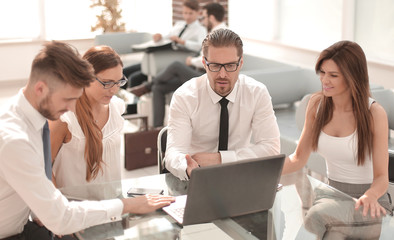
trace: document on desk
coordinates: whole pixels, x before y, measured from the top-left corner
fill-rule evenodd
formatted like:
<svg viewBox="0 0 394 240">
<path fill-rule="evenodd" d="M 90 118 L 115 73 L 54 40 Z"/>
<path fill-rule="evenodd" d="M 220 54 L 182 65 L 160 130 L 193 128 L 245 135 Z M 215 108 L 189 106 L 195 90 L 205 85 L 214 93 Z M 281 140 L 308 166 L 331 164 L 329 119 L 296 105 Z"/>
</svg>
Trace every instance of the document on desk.
<svg viewBox="0 0 394 240">
<path fill-rule="evenodd" d="M 152 40 L 139 44 L 135 44 L 131 45 L 131 48 L 134 50 L 138 50 L 140 51 L 145 50 L 150 47 L 159 47 L 164 46 L 170 44 L 171 44 L 172 41 L 170 40 L 163 40 L 163 39 L 157 42 L 156 42 Z"/>
<path fill-rule="evenodd" d="M 218 227 L 213 223 L 203 223 L 201 224 L 197 224 L 185 226 L 182 229 L 179 235 L 179 239 L 182 240 L 188 240 L 207 239 L 217 239 L 226 240 L 230 240 L 234 239 L 232 238 L 221 229 Z"/>
</svg>

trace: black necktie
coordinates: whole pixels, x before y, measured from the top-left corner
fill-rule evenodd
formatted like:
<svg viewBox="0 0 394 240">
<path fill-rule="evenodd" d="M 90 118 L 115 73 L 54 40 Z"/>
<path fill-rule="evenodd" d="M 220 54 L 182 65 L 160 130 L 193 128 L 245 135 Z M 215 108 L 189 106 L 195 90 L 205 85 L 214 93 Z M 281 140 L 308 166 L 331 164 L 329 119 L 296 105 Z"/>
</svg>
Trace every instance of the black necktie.
<svg viewBox="0 0 394 240">
<path fill-rule="evenodd" d="M 44 156 L 45 168 L 45 172 L 49 180 L 50 179 L 51 181 L 52 175 L 52 169 L 51 152 L 50 137 L 50 133 L 48 125 L 48 121 L 47 120 L 43 128 L 43 137 L 42 135 L 43 143 Z"/>
<path fill-rule="evenodd" d="M 228 130 L 229 126 L 228 111 L 227 107 L 229 100 L 227 100 L 224 96 L 219 102 L 221 106 L 220 120 L 219 139 L 219 145 L 218 150 L 227 150 L 228 148 Z"/>
<path fill-rule="evenodd" d="M 182 29 L 178 36 L 179 37 L 181 37 L 184 32 L 186 29 L 188 25 L 186 23 L 183 29 Z"/>
</svg>

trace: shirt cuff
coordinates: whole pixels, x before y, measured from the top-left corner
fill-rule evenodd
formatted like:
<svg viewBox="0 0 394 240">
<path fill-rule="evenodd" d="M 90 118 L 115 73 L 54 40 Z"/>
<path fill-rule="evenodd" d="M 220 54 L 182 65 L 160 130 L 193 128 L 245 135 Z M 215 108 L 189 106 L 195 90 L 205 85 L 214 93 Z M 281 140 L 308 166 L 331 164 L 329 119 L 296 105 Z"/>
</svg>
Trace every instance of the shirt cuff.
<svg viewBox="0 0 394 240">
<path fill-rule="evenodd" d="M 122 201 L 119 199 L 114 199 L 110 200 L 106 200 L 100 201 L 103 205 L 107 205 L 108 207 L 107 215 L 108 217 L 107 221 L 109 222 L 118 221 L 122 219 L 122 214 L 124 206 Z"/>
<path fill-rule="evenodd" d="M 181 180 L 184 181 L 188 181 L 189 179 L 186 173 L 187 167 L 186 160 L 185 158 L 185 162 L 184 164 L 180 164 L 180 166 L 177 166 L 179 167 L 173 169 L 172 171 L 171 168 L 167 168 L 170 172 Z"/>
<path fill-rule="evenodd" d="M 183 171 L 183 166 L 182 169 L 180 172 L 181 174 L 178 175 L 178 178 L 181 180 L 185 181 L 189 181 L 190 179 L 188 175 L 187 174 L 187 166 Z"/>
<path fill-rule="evenodd" d="M 221 156 L 221 162 L 224 163 L 235 162 L 237 159 L 235 151 L 219 151 L 219 152 Z"/>
</svg>

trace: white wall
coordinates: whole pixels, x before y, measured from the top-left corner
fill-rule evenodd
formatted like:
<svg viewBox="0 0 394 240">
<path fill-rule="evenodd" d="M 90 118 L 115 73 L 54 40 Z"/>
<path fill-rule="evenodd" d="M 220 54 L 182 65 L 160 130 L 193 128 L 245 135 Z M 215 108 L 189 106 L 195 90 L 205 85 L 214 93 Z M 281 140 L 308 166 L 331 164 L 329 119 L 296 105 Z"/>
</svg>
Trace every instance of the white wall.
<svg viewBox="0 0 394 240">
<path fill-rule="evenodd" d="M 291 46 L 272 40 L 278 34 L 276 29 L 280 25 L 280 21 L 274 13 L 279 10 L 274 8 L 276 1 L 263 1 L 247 0 L 243 1 L 233 0 L 229 0 L 229 22 L 230 28 L 240 34 L 245 43 L 245 52 L 251 54 L 313 69 L 319 52 L 312 50 L 308 50 Z M 20 84 L 26 82 L 29 75 L 31 62 L 42 46 L 43 41 L 34 41 L 32 42 L 0 43 L 0 84 Z M 128 25 L 128 29 L 142 30 L 138 27 L 156 32 L 156 27 L 163 30 L 171 25 L 171 0 L 149 0 L 145 1 L 133 0 L 123 2 L 123 15 L 131 25 Z M 388 88 L 394 88 L 394 64 L 390 64 L 383 62 L 374 62 L 368 61 L 370 81 Z M 73 40 L 67 41 L 75 46 L 82 52 L 93 45 L 93 39 L 85 40 Z M 150 14 L 147 14 L 152 4 L 156 4 L 155 8 L 162 10 L 162 14 L 153 14 L 156 18 L 167 19 L 169 21 L 162 21 L 158 24 L 150 21 Z M 348 18 L 352 17 L 351 13 L 343 22 L 344 24 L 343 29 L 347 29 L 346 24 L 351 22 Z M 245 39 L 246 35 L 255 39 L 264 39 L 260 41 Z M 244 12 L 245 6 L 254 6 L 247 11 Z M 261 24 L 265 24 L 265 31 L 261 31 Z M 344 1 L 344 9 L 348 5 L 346 4 L 353 1 Z M 250 23 L 259 23 L 258 26 L 251 25 Z M 249 24 L 253 28 L 253 32 L 248 28 Z M 374 57 L 367 54 L 367 59 Z M 352 4 L 349 8 L 354 8 Z"/>
<path fill-rule="evenodd" d="M 0 43 L 0 64 L 1 68 L 0 75 L 0 85 L 9 84 L 20 84 L 26 82 L 30 72 L 31 62 L 42 47 L 43 42 L 31 42 L 27 43 Z M 317 52 L 278 44 L 274 44 L 266 42 L 247 39 L 244 39 L 244 48 L 246 53 L 280 61 L 307 68 L 313 69 L 319 53 Z M 369 69 L 370 81 L 381 85 L 385 87 L 394 89 L 394 66 L 386 65 L 382 63 L 368 62 Z M 85 40 L 72 40 L 66 41 L 78 48 L 81 54 L 93 45 L 93 39 L 89 39 Z"/>
<path fill-rule="evenodd" d="M 266 0 L 262 1 L 250 0 L 228 0 L 229 10 L 229 27 L 240 35 L 245 43 L 245 52 L 256 55 L 296 65 L 313 69 L 319 52 L 337 41 L 346 39 L 356 41 L 364 48 L 368 62 L 370 81 L 388 88 L 394 88 L 394 64 L 392 52 L 394 48 L 387 47 L 393 45 L 394 29 L 391 24 L 393 17 L 392 10 L 393 2 L 389 0 L 375 1 L 335 0 Z"/>
<path fill-rule="evenodd" d="M 314 69 L 315 64 L 318 57 L 319 53 L 318 51 L 307 50 L 299 48 L 288 46 L 281 44 L 277 44 L 266 42 L 247 39 L 243 39 L 244 41 L 244 49 L 245 53 L 246 53 L 284 62 L 306 68 Z M 386 88 L 394 89 L 394 67 L 383 63 L 368 61 L 368 66 L 370 81 L 371 82 L 384 86 Z"/>
<path fill-rule="evenodd" d="M 45 42 L 39 41 L 35 41 L 33 42 L 5 43 L 0 43 L 0 64 L 1 68 L 0 75 L 0 84 L 10 84 L 13 82 L 15 83 L 26 82 L 30 73 L 30 69 L 32 61 L 36 55 L 40 50 Z M 93 46 L 93 39 L 86 40 L 76 40 L 64 41 L 73 45 L 79 50 L 81 54 L 85 51 L 91 46 Z"/>
</svg>

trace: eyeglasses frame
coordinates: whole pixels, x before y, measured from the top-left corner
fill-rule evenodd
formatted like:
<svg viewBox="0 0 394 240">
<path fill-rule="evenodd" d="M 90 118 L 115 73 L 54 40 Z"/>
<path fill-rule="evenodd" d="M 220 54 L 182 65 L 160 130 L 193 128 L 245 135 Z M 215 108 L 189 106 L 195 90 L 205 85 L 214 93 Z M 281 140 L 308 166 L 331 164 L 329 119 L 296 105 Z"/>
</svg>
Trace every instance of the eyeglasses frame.
<svg viewBox="0 0 394 240">
<path fill-rule="evenodd" d="M 121 87 L 125 85 L 128 81 L 128 78 L 124 75 L 123 74 L 123 78 L 116 82 L 112 81 L 108 82 L 105 82 L 101 81 L 96 75 L 96 79 L 101 85 L 102 83 L 102 85 L 104 89 L 109 89 L 115 86 L 116 84 L 119 87 Z"/>
<path fill-rule="evenodd" d="M 226 72 L 233 72 L 237 71 L 238 67 L 239 67 L 240 61 L 242 56 L 240 56 L 238 62 L 228 63 L 224 64 L 216 63 L 209 62 L 205 56 L 204 55 L 205 63 L 210 71 L 213 72 L 220 72 L 220 70 L 221 70 L 223 66 Z M 229 64 L 236 64 L 237 67 L 233 71 L 229 71 L 227 70 L 226 65 L 228 65 Z M 212 71 L 209 66 L 212 64 L 216 64 L 221 66 L 220 67 L 218 71 Z"/>
</svg>

